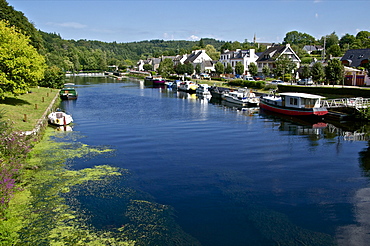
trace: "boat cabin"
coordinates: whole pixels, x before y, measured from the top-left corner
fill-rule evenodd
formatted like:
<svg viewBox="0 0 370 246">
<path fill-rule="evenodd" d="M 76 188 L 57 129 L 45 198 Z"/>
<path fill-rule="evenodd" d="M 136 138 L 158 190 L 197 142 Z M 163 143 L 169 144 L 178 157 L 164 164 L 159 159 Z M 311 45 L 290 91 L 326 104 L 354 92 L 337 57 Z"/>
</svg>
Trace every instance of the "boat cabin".
<svg viewBox="0 0 370 246">
<path fill-rule="evenodd" d="M 320 107 L 321 101 L 324 97 L 317 95 L 310 94 L 304 93 L 298 93 L 294 92 L 292 93 L 280 93 L 281 100 L 282 104 L 282 106 L 286 107 L 297 108 L 316 108 Z"/>
</svg>

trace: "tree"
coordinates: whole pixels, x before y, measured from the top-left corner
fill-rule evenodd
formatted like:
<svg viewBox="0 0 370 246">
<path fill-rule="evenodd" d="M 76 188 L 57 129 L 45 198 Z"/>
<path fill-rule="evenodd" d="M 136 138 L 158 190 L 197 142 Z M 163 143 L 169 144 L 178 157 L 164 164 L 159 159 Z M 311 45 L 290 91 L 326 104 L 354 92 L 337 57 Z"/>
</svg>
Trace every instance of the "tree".
<svg viewBox="0 0 370 246">
<path fill-rule="evenodd" d="M 329 60 L 328 64 L 325 68 L 326 80 L 329 82 L 327 83 L 332 83 L 333 85 L 337 84 L 341 84 L 343 82 L 344 74 L 344 67 L 340 60 L 338 59 L 331 59 L 333 60 Z"/>
<path fill-rule="evenodd" d="M 335 57 L 337 57 L 342 56 L 342 52 L 339 45 L 332 45 L 331 47 L 327 49 L 326 53 Z"/>
<path fill-rule="evenodd" d="M 301 48 L 305 45 L 313 44 L 316 42 L 314 37 L 310 35 L 305 33 L 301 33 L 297 31 L 290 31 L 292 32 L 288 32 L 285 37 L 284 40 L 283 44 L 288 44 L 297 45 L 301 47 Z"/>
<path fill-rule="evenodd" d="M 225 69 L 225 73 L 228 74 L 232 74 L 233 73 L 233 69 L 230 63 L 227 63 L 227 65 Z"/>
<path fill-rule="evenodd" d="M 201 65 L 198 63 L 195 68 L 195 70 L 197 74 L 201 73 Z"/>
<path fill-rule="evenodd" d="M 360 47 L 358 48 L 370 48 L 370 32 L 368 31 L 361 31 L 357 33 L 356 38 L 356 42 Z"/>
<path fill-rule="evenodd" d="M 38 81 L 43 78 L 46 66 L 44 57 L 40 55 L 34 47 L 30 43 L 29 37 L 17 31 L 15 27 L 9 27 L 7 22 L 0 21 L 0 93 L 0 99 L 4 99 L 6 92 L 10 93 L 14 95 L 18 95 L 27 92 L 30 87 L 37 85 Z"/>
<path fill-rule="evenodd" d="M 343 35 L 339 41 L 339 44 L 342 49 L 350 49 L 348 48 L 352 47 L 356 40 L 356 37 L 347 33 L 348 34 Z"/>
<path fill-rule="evenodd" d="M 252 76 L 256 76 L 258 73 L 258 69 L 256 64 L 254 63 L 250 63 L 250 65 L 248 67 L 249 72 Z"/>
<path fill-rule="evenodd" d="M 153 66 L 150 64 L 144 64 L 143 67 L 144 71 L 149 71 L 153 70 Z"/>
<path fill-rule="evenodd" d="M 222 63 L 221 62 L 217 62 L 215 65 L 215 70 L 218 75 L 223 74 L 225 69 Z"/>
<path fill-rule="evenodd" d="M 58 88 L 62 88 L 65 80 L 65 74 L 59 67 L 55 66 L 50 66 L 52 67 L 49 67 L 45 70 L 44 79 L 39 82 L 39 85 L 43 87 Z"/>
<path fill-rule="evenodd" d="M 268 77 L 271 73 L 270 67 L 268 65 L 264 65 L 266 66 L 263 66 L 262 71 L 263 75 L 266 77 Z"/>
<path fill-rule="evenodd" d="M 318 62 L 317 62 L 313 64 L 311 71 L 312 78 L 314 82 L 322 82 L 325 76 L 325 72 L 322 63 Z"/>
<path fill-rule="evenodd" d="M 301 77 L 305 79 L 310 77 L 311 75 L 311 71 L 308 65 L 304 65 L 302 68 L 302 72 Z"/>
<path fill-rule="evenodd" d="M 245 71 L 244 66 L 241 62 L 237 62 L 235 66 L 235 73 L 239 75 L 245 74 L 244 73 Z"/>
<path fill-rule="evenodd" d="M 219 60 L 220 56 L 220 52 L 219 52 L 215 49 L 213 45 L 208 45 L 210 44 L 206 45 L 205 50 L 206 50 L 206 54 L 213 60 Z"/>
<path fill-rule="evenodd" d="M 339 43 L 339 39 L 337 35 L 336 35 L 335 32 L 332 33 L 330 35 L 326 35 L 326 36 L 321 38 L 320 41 L 320 42 L 323 46 L 325 43 L 325 48 L 328 49 L 333 45 L 338 45 Z"/>
<path fill-rule="evenodd" d="M 284 56 L 280 56 L 275 62 L 275 66 L 274 73 L 276 77 L 283 77 L 283 80 L 285 76 L 286 78 L 285 74 L 287 74 L 291 75 L 296 67 L 295 63 L 290 59 Z"/>
<path fill-rule="evenodd" d="M 170 74 L 174 72 L 174 65 L 172 59 L 168 58 L 166 58 L 162 61 L 161 61 L 158 69 L 158 73 L 163 76 L 165 77 L 169 77 Z"/>
</svg>

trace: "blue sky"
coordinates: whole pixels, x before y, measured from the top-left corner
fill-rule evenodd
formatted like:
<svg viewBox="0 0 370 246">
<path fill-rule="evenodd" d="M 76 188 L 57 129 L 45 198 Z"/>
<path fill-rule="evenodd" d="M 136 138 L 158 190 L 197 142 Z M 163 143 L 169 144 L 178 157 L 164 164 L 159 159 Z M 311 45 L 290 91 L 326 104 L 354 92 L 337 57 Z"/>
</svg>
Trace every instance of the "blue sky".
<svg viewBox="0 0 370 246">
<path fill-rule="evenodd" d="M 157 39 L 170 40 L 198 40 L 202 38 L 213 38 L 219 40 L 244 42 L 245 40 L 252 41 L 255 34 L 258 42 L 282 42 L 287 32 L 296 31 L 309 34 L 317 39 L 334 32 L 340 37 L 347 33 L 355 35 L 360 31 L 370 31 L 369 11 L 370 7 L 370 0 L 355 1 L 321 0 L 242 0 L 232 1 L 192 0 L 183 1 L 179 0 L 164 1 L 158 0 L 79 0 L 7 0 L 7 2 L 17 10 L 23 12 L 28 19 L 39 29 L 46 32 L 57 33 L 65 39 L 78 39 L 97 40 L 107 42 L 128 42 Z"/>
</svg>

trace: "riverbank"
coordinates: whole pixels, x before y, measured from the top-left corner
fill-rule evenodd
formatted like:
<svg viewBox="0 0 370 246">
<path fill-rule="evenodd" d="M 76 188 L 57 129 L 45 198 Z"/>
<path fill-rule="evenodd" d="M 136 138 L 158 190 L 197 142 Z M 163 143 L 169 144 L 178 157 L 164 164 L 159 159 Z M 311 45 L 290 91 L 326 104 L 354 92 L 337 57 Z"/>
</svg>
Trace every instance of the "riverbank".
<svg viewBox="0 0 370 246">
<path fill-rule="evenodd" d="M 47 123 L 46 118 L 46 114 L 52 110 L 53 105 L 59 102 L 58 93 L 60 89 L 55 89 L 40 87 L 31 88 L 29 93 L 25 94 L 15 97 L 10 96 L 5 98 L 5 100 L 0 101 L 1 108 L 5 114 L 4 115 L 3 120 L 11 121 L 15 131 L 25 132 L 29 134 L 37 132 L 41 127 Z"/>
</svg>

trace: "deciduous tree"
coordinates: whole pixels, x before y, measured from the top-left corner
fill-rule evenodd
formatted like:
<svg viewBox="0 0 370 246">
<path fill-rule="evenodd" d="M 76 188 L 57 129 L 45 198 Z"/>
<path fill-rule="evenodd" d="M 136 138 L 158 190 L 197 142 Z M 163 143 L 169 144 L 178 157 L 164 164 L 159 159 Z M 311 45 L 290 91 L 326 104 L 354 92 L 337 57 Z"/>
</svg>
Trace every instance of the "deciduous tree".
<svg viewBox="0 0 370 246">
<path fill-rule="evenodd" d="M 256 76 L 258 73 L 258 69 L 256 64 L 255 63 L 251 63 L 248 67 L 248 69 L 249 73 L 253 76 Z"/>
<path fill-rule="evenodd" d="M 239 75 L 245 74 L 244 73 L 245 69 L 243 64 L 241 62 L 237 62 L 235 66 L 235 73 Z"/>
<path fill-rule="evenodd" d="M 158 73 L 165 77 L 169 77 L 170 74 L 174 72 L 174 65 L 172 59 L 168 58 L 166 58 L 162 61 L 161 61 L 158 69 Z"/>
<path fill-rule="evenodd" d="M 225 69 L 222 63 L 221 62 L 217 62 L 215 65 L 215 70 L 218 75 L 223 74 Z"/>
<path fill-rule="evenodd" d="M 313 81 L 317 82 L 321 82 L 323 81 L 325 77 L 325 73 L 324 68 L 321 62 L 317 62 L 313 64 L 311 71 L 311 73 Z"/>
<path fill-rule="evenodd" d="M 327 83 L 332 83 L 333 85 L 337 84 L 341 84 L 343 82 L 344 74 L 344 67 L 340 60 L 336 59 L 331 59 L 333 60 L 329 60 L 328 64 L 325 68 L 326 80 L 329 82 Z"/>
<path fill-rule="evenodd" d="M 14 95 L 18 95 L 27 92 L 31 86 L 36 86 L 38 82 L 43 78 L 46 66 L 44 57 L 40 55 L 34 47 L 30 43 L 29 37 L 17 31 L 15 27 L 9 27 L 7 22 L 0 21 L 0 98 L 4 98 L 6 93 L 10 93 Z"/>
</svg>

